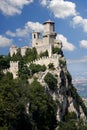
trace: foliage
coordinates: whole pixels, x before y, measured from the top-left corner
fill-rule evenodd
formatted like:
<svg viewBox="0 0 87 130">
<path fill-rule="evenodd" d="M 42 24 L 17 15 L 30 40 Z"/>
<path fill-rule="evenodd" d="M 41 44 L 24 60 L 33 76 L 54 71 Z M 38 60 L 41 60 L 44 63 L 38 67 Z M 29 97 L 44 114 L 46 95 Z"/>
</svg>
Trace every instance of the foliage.
<svg viewBox="0 0 87 130">
<path fill-rule="evenodd" d="M 10 74 L 7 73 L 5 76 L 4 74 L 0 80 L 0 127 L 3 129 L 7 129 L 7 130 L 11 128 L 9 127 L 14 127 L 17 123 L 17 118 L 20 114 L 22 110 L 22 113 L 25 109 L 25 106 L 27 102 L 28 96 L 27 97 L 28 93 L 28 90 L 27 83 L 25 83 L 21 80 L 22 81 L 17 80 L 13 80 Z"/>
<path fill-rule="evenodd" d="M 12 61 L 21 61 L 22 59 L 21 53 L 21 49 L 20 48 L 18 49 L 16 54 L 13 54 L 12 58 L 11 56 L 10 59 Z"/>
<path fill-rule="evenodd" d="M 4 69 L 5 69 L 9 68 L 10 64 L 9 66 L 10 59 L 9 56 L 4 56 L 0 55 L 0 71 Z"/>
<path fill-rule="evenodd" d="M 65 121 L 68 122 L 68 121 L 77 119 L 77 116 L 75 112 L 68 112 L 65 117 Z"/>
<path fill-rule="evenodd" d="M 54 102 L 46 93 L 44 87 L 43 87 L 36 81 L 34 81 L 29 87 L 29 85 L 23 78 L 22 80 L 20 79 L 13 80 L 12 75 L 9 73 L 5 74 L 1 74 L 0 83 L 0 129 L 7 130 L 11 129 L 18 130 L 25 130 L 23 129 L 30 130 L 49 130 L 54 130 L 56 126 L 56 106 Z M 26 113 L 26 108 L 28 102 L 29 104 L 29 113 Z"/>
<path fill-rule="evenodd" d="M 76 88 L 72 85 L 70 87 L 69 85 L 67 92 L 68 96 L 69 96 L 73 97 L 74 101 L 74 106 L 79 113 L 79 105 L 82 107 L 83 111 L 87 117 L 87 108 L 84 103 L 82 99 L 77 92 Z"/>
<path fill-rule="evenodd" d="M 64 66 L 66 65 L 66 61 L 65 61 L 61 59 L 59 61 L 60 67 L 61 65 Z"/>
<path fill-rule="evenodd" d="M 23 59 L 25 62 L 26 63 L 33 61 L 36 59 L 37 59 L 37 52 L 35 46 L 34 48 L 30 49 L 32 48 L 27 48 L 25 56 L 24 55 Z"/>
<path fill-rule="evenodd" d="M 40 84 L 40 83 L 35 80 L 31 85 L 30 88 L 30 95 L 29 93 L 30 99 L 30 108 L 29 108 L 31 115 L 32 113 L 32 118 L 35 124 L 36 124 L 36 129 L 34 130 L 38 129 L 39 130 L 54 130 L 56 126 L 56 106 L 54 102 L 51 98 L 52 97 L 49 97 L 46 93 L 44 89 Z"/>
<path fill-rule="evenodd" d="M 37 53 L 36 48 L 32 48 L 31 50 L 31 48 L 27 48 L 25 56 L 22 57 L 20 47 L 17 52 L 17 54 L 15 54 L 11 57 L 10 58 L 11 61 L 19 61 L 23 63 L 24 64 L 25 64 L 34 60 L 37 59 Z"/>
<path fill-rule="evenodd" d="M 34 60 L 37 59 L 37 53 L 35 48 L 31 49 L 30 48 L 26 50 L 26 54 L 23 58 L 20 54 L 20 49 L 19 49 L 17 54 L 12 57 L 8 56 L 0 56 L 0 130 L 12 130 L 10 129 L 19 130 L 46 130 L 55 130 L 57 123 L 56 118 L 57 106 L 61 104 L 57 101 L 55 105 L 55 103 L 52 99 L 46 92 L 44 87 L 36 80 L 30 85 L 29 85 L 27 80 L 30 75 L 38 72 L 42 71 L 42 72 L 46 70 L 46 66 L 44 65 L 40 66 L 42 65 L 31 64 L 28 68 L 25 64 Z M 82 120 L 77 120 L 77 115 L 73 112 L 70 113 L 66 113 L 64 120 L 66 122 L 60 122 L 59 125 L 59 129 L 57 130 L 87 130 L 87 127 Z M 83 102 L 81 98 L 78 94 L 76 88 L 71 84 L 72 80 L 72 78 L 68 71 L 66 74 L 68 81 L 69 85 L 66 92 L 67 96 L 69 96 L 73 97 L 74 103 L 74 105 L 77 111 L 80 112 L 79 109 L 79 105 L 81 106 L 86 116 L 87 116 L 87 109 Z M 4 69 L 9 68 L 9 64 L 10 60 L 14 61 L 19 60 L 19 70 L 18 75 L 19 73 L 19 78 L 13 81 L 13 77 L 11 73 L 9 73 L 3 74 L 2 69 Z M 57 87 L 57 80 L 51 73 L 47 73 L 44 79 L 48 86 L 49 86 L 50 90 L 55 91 Z M 63 85 L 65 81 L 65 74 L 62 70 L 60 75 L 61 79 Z M 51 63 L 48 65 L 50 69 L 54 69 L 54 65 Z M 57 53 L 63 54 L 61 50 L 58 53 L 57 47 L 54 52 Z M 49 52 L 45 52 L 42 56 L 47 56 Z M 29 102 L 28 112 L 26 111 L 26 107 Z M 63 65 L 65 65 L 65 62 L 61 61 L 59 62 Z"/>
<path fill-rule="evenodd" d="M 30 66 L 29 67 L 32 73 L 32 74 L 42 71 L 43 73 L 46 69 L 46 66 L 44 65 L 41 66 L 40 64 L 30 64 Z"/>
<path fill-rule="evenodd" d="M 54 64 L 53 63 L 49 63 L 48 65 L 49 69 L 50 69 L 54 70 L 55 68 L 54 69 Z"/>
<path fill-rule="evenodd" d="M 40 57 L 46 56 L 47 58 L 48 54 L 48 51 L 46 50 L 45 52 L 41 52 L 40 55 Z"/>
<path fill-rule="evenodd" d="M 51 90 L 55 90 L 57 87 L 57 80 L 51 73 L 47 73 L 47 74 L 44 79 L 45 81 L 48 85 Z"/>
<path fill-rule="evenodd" d="M 64 55 L 62 49 L 61 49 L 56 46 L 57 47 L 53 47 L 52 50 L 53 54 L 56 54 L 54 53 L 59 54 L 63 57 Z"/>
<path fill-rule="evenodd" d="M 71 84 L 72 82 L 72 77 L 69 72 L 68 70 L 66 74 L 68 81 L 68 83 Z"/>
<path fill-rule="evenodd" d="M 61 49 L 57 47 L 53 47 L 52 50 L 53 54 L 58 53 L 56 54 L 60 54 Z"/>
<path fill-rule="evenodd" d="M 22 80 L 26 79 L 24 80 L 28 79 L 28 78 L 30 75 L 30 70 L 28 66 L 27 68 L 27 66 L 20 63 L 19 64 L 19 69 L 18 74 L 19 78 L 24 79 Z"/>
<path fill-rule="evenodd" d="M 67 122 L 63 122 L 59 123 L 59 127 L 58 130 L 87 130 L 87 125 L 85 125 L 83 121 L 81 119 L 77 120 L 76 120 L 72 119 L 74 120 L 70 120 Z"/>
</svg>

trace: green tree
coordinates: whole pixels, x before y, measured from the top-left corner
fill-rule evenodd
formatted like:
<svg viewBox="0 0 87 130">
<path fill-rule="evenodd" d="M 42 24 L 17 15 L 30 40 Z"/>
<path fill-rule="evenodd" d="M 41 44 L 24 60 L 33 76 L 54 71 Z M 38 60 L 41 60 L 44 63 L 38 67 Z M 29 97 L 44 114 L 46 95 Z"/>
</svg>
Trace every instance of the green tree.
<svg viewBox="0 0 87 130">
<path fill-rule="evenodd" d="M 0 71 L 3 71 L 1 70 L 9 68 L 10 65 L 9 64 L 10 60 L 8 56 L 2 56 L 1 54 L 0 59 Z"/>
<path fill-rule="evenodd" d="M 38 58 L 36 57 L 38 56 L 37 53 L 35 46 L 34 48 L 30 49 L 32 48 L 27 48 L 25 56 L 24 55 L 23 59 L 25 62 L 26 63 L 33 61 Z"/>
<path fill-rule="evenodd" d="M 30 64 L 30 66 L 29 67 L 32 73 L 32 74 L 42 71 L 43 73 L 46 69 L 46 66 L 45 65 L 35 64 Z"/>
<path fill-rule="evenodd" d="M 48 85 L 51 90 L 56 90 L 57 86 L 57 80 L 51 73 L 47 73 L 47 74 L 44 79 L 45 81 Z"/>
<path fill-rule="evenodd" d="M 22 80 L 21 81 L 17 80 L 13 80 L 10 74 L 6 73 L 8 74 L 4 75 L 3 76 L 0 80 L 0 126 L 3 130 L 6 127 L 8 130 L 10 126 L 11 127 L 14 128 L 16 126 L 17 122 L 17 120 L 21 112 L 23 113 L 25 111 L 26 105 L 28 101 L 28 84 L 26 83 Z"/>
<path fill-rule="evenodd" d="M 36 124 L 35 129 L 36 130 L 36 129 L 41 130 L 54 130 L 56 126 L 56 106 L 54 102 L 51 97 L 49 97 L 46 93 L 44 89 L 45 88 L 41 86 L 40 83 L 35 80 L 31 85 L 30 88 L 30 94 L 29 92 L 30 100 L 30 106 L 29 111 L 30 109 L 30 113 L 32 116 L 33 122 Z"/>
<path fill-rule="evenodd" d="M 54 70 L 55 68 L 54 69 L 54 64 L 53 63 L 49 63 L 48 65 L 49 69 L 50 69 Z"/>
<path fill-rule="evenodd" d="M 47 58 L 48 54 L 48 51 L 46 50 L 45 52 L 41 52 L 40 55 L 40 57 L 42 57 L 46 56 Z"/>
</svg>

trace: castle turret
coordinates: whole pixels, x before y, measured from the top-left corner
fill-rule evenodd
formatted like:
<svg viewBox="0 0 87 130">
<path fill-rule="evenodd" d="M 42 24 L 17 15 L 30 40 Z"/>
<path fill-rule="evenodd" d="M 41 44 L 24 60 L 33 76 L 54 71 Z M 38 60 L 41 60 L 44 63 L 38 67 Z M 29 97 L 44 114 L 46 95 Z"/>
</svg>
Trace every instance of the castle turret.
<svg viewBox="0 0 87 130">
<path fill-rule="evenodd" d="M 17 47 L 13 45 L 10 47 L 10 54 L 11 58 L 14 54 L 17 54 Z"/>
<path fill-rule="evenodd" d="M 43 24 L 44 28 L 43 37 L 43 41 L 44 45 L 48 45 L 49 46 L 48 50 L 49 54 L 49 57 L 53 56 L 52 55 L 52 46 L 54 46 L 54 41 L 56 38 L 55 28 L 54 23 L 55 22 L 49 20 L 44 23 Z"/>
<path fill-rule="evenodd" d="M 21 48 L 21 53 L 22 57 L 25 56 L 27 48 L 30 48 L 27 46 L 25 46 Z"/>
<path fill-rule="evenodd" d="M 18 65 L 19 61 L 10 61 L 10 71 L 13 75 L 13 79 L 17 78 L 18 77 L 17 73 L 18 75 Z"/>
<path fill-rule="evenodd" d="M 46 44 L 51 44 L 49 43 L 54 44 L 54 39 L 56 39 L 56 37 L 55 26 L 53 25 L 55 25 L 53 21 L 47 20 L 49 21 L 44 22 L 43 24 L 44 28 L 43 37 L 43 43 Z"/>
</svg>

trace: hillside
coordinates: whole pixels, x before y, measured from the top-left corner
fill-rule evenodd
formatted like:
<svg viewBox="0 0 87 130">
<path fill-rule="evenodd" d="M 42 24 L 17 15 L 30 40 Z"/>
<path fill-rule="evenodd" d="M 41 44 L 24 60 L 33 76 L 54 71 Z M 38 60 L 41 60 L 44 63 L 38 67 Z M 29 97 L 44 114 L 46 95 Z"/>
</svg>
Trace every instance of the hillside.
<svg viewBox="0 0 87 130">
<path fill-rule="evenodd" d="M 63 54 L 62 49 L 59 49 L 56 47 L 53 55 L 56 56 L 57 65 L 51 62 L 47 64 L 41 63 L 43 64 L 38 64 L 39 59 L 48 59 L 48 62 L 50 58 L 46 58 L 47 54 L 42 55 L 38 55 L 37 50 L 36 52 L 35 48 L 30 50 L 31 49 L 28 49 L 25 56 L 23 58 L 19 53 L 10 58 L 10 55 L 3 57 L 2 55 L 0 58 L 0 90 L 0 123 L 0 128 L 8 130 L 10 128 L 17 130 L 29 130 L 27 129 L 36 130 L 64 130 L 71 129 L 80 130 L 80 128 L 86 130 L 87 126 L 85 124 L 87 116 L 87 109 L 84 104 L 81 98 L 78 94 L 76 89 L 75 88 L 72 83 L 72 78 L 70 74 L 67 69 L 67 66 L 66 61 Z M 12 74 L 8 72 L 4 75 L 3 70 L 9 67 L 9 63 L 11 60 L 15 61 L 19 60 L 19 64 L 18 77 L 14 80 Z M 34 50 L 34 54 L 36 55 L 29 54 Z M 33 60 L 34 58 L 34 62 L 32 62 Z"/>
</svg>

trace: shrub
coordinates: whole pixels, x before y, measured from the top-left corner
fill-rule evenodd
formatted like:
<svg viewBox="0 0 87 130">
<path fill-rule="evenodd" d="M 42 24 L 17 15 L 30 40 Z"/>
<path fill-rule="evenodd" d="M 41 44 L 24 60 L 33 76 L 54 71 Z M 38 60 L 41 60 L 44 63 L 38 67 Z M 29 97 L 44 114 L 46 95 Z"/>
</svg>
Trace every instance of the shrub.
<svg viewBox="0 0 87 130">
<path fill-rule="evenodd" d="M 66 74 L 68 81 L 69 85 L 72 81 L 72 77 L 69 72 L 68 70 Z"/>
<path fill-rule="evenodd" d="M 53 69 L 52 70 L 54 69 L 54 64 L 53 63 L 49 63 L 48 65 L 49 69 Z"/>
<path fill-rule="evenodd" d="M 42 53 L 41 51 L 40 56 L 41 57 L 46 56 L 47 57 L 48 55 L 48 51 L 46 49 L 46 51 Z"/>
<path fill-rule="evenodd" d="M 60 65 L 65 66 L 66 65 L 66 61 L 60 59 L 59 62 Z"/>
<path fill-rule="evenodd" d="M 32 64 L 31 63 L 30 68 L 32 72 L 32 74 L 42 71 L 43 73 L 46 69 L 46 66 L 44 65 L 40 66 L 42 65 L 36 64 L 38 65 L 34 64 Z"/>
<path fill-rule="evenodd" d="M 57 47 L 53 47 L 52 52 L 53 50 L 53 54 L 57 53 L 58 55 L 60 52 L 60 48 Z"/>
<path fill-rule="evenodd" d="M 65 121 L 69 121 L 73 119 L 77 119 L 77 116 L 75 112 L 68 112 L 66 116 L 65 117 Z"/>
<path fill-rule="evenodd" d="M 55 90 L 57 87 L 57 80 L 51 73 L 47 73 L 47 74 L 44 79 L 45 81 L 48 85 L 51 90 Z"/>
</svg>

